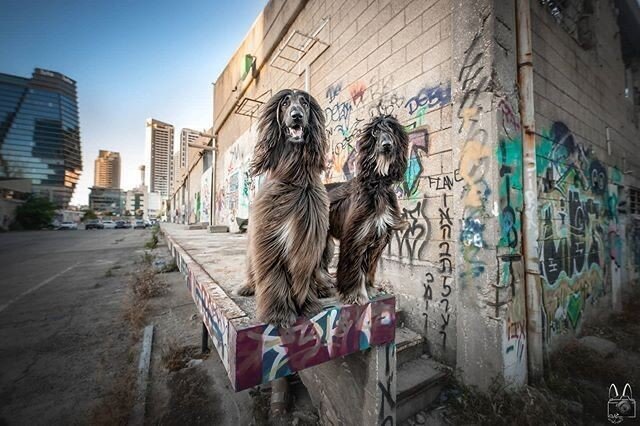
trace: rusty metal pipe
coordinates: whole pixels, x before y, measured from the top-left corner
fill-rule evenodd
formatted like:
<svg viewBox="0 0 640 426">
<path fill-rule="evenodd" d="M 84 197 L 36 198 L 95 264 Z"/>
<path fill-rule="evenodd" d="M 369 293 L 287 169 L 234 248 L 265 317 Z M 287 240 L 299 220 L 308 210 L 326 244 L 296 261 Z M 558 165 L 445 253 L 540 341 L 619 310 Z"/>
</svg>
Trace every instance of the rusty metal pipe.
<svg viewBox="0 0 640 426">
<path fill-rule="evenodd" d="M 273 380 L 271 383 L 271 388 L 270 413 L 272 417 L 280 416 L 286 413 L 288 402 L 289 386 L 288 382 L 287 377 L 283 377 Z"/>
<path fill-rule="evenodd" d="M 517 55 L 518 77 L 520 99 L 519 106 L 522 123 L 523 163 L 523 179 L 524 205 L 522 223 L 523 245 L 523 253 L 525 261 L 525 278 L 527 321 L 527 347 L 528 375 L 530 383 L 538 381 L 543 377 L 544 369 L 542 315 L 542 303 L 538 251 L 538 194 L 536 174 L 535 129 L 531 22 L 531 5 L 529 0 L 517 0 L 516 5 L 517 45 Z"/>
</svg>

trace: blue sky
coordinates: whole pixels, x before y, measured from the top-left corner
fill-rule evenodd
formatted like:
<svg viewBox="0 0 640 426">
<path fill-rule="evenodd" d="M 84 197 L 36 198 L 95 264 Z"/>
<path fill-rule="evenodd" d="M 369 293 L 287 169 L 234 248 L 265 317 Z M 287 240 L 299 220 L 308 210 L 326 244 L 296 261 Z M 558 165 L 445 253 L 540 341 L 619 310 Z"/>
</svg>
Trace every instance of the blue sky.
<svg viewBox="0 0 640 426">
<path fill-rule="evenodd" d="M 83 158 L 83 175 L 72 200 L 72 204 L 88 204 L 88 188 L 93 182 L 93 162 L 101 148 L 120 152 L 122 159 L 122 187 L 127 190 L 138 183 L 137 167 L 144 162 L 145 118 L 152 117 L 174 124 L 177 135 L 182 127 L 201 129 L 210 127 L 212 122 L 212 83 L 218 76 L 266 3 L 266 0 L 239 0 L 229 1 L 209 0 L 179 1 L 69 0 L 33 1 L 0 0 L 0 72 L 29 77 L 35 66 L 58 71 L 77 81 L 78 87 Z"/>
</svg>

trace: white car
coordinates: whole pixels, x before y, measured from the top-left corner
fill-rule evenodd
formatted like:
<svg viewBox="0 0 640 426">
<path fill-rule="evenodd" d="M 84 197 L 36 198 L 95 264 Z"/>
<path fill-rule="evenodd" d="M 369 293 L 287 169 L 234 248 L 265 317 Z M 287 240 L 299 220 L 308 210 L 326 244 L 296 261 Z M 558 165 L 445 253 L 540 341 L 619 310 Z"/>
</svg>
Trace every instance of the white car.
<svg viewBox="0 0 640 426">
<path fill-rule="evenodd" d="M 145 221 L 140 219 L 136 219 L 133 224 L 133 228 L 136 229 L 144 229 L 145 227 Z"/>
<path fill-rule="evenodd" d="M 57 229 L 60 230 L 76 230 L 79 228 L 78 227 L 77 223 L 70 221 L 64 221 L 59 225 Z"/>
<path fill-rule="evenodd" d="M 103 223 L 103 229 L 115 229 L 116 225 L 116 224 L 114 221 L 110 220 L 105 220 L 101 223 Z"/>
</svg>

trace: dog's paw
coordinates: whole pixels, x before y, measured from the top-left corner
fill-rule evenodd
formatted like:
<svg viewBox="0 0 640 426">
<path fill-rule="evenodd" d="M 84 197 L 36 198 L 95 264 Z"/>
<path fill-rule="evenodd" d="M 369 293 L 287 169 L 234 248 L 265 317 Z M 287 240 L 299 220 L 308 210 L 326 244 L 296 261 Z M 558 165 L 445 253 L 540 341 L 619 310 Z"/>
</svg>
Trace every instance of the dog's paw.
<svg viewBox="0 0 640 426">
<path fill-rule="evenodd" d="M 292 311 L 283 311 L 279 312 L 272 312 L 267 315 L 264 315 L 259 318 L 261 321 L 283 328 L 290 328 L 296 322 L 297 318 L 297 313 Z"/>
<path fill-rule="evenodd" d="M 369 301 L 367 294 L 361 294 L 360 292 L 356 292 L 351 294 L 346 295 L 340 294 L 340 301 L 345 304 L 349 304 L 362 305 L 367 304 Z"/>
<path fill-rule="evenodd" d="M 254 296 L 255 294 L 255 288 L 247 283 L 244 283 L 237 291 L 237 295 L 247 297 Z"/>
<path fill-rule="evenodd" d="M 323 310 L 323 305 L 317 300 L 307 300 L 302 308 L 302 313 L 305 317 L 309 318 L 315 315 Z"/>
</svg>

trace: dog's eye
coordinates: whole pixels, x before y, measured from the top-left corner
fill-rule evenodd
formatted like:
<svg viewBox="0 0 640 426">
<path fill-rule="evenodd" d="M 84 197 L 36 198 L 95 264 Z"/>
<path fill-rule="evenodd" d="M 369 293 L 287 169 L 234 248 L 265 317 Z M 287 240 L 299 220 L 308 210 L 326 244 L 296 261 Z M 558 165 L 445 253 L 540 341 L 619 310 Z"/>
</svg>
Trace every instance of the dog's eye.
<svg viewBox="0 0 640 426">
<path fill-rule="evenodd" d="M 378 137 L 380 133 L 381 132 L 377 129 L 374 129 L 372 133 L 372 134 L 374 137 Z"/>
<path fill-rule="evenodd" d="M 286 99 L 282 102 L 282 106 L 285 107 L 287 107 L 289 105 L 289 101 L 290 100 Z"/>
<path fill-rule="evenodd" d="M 306 107 L 307 105 L 308 107 L 308 101 L 304 98 L 302 98 L 300 102 L 302 106 Z"/>
</svg>

